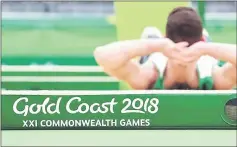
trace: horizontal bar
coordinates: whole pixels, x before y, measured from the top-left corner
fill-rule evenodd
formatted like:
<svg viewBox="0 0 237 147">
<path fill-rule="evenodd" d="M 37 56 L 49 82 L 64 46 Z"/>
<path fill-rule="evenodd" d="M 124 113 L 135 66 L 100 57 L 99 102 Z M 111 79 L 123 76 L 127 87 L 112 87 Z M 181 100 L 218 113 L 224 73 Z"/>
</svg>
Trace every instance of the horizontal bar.
<svg viewBox="0 0 237 147">
<path fill-rule="evenodd" d="M 107 76 L 2 76 L 2 82 L 117 82 L 119 81 L 115 78 Z"/>
<path fill-rule="evenodd" d="M 204 15 L 206 15 L 205 18 L 206 16 L 206 20 L 231 20 L 235 21 L 236 19 L 236 12 L 222 13 L 212 13 L 208 12 Z"/>
<path fill-rule="evenodd" d="M 104 72 L 102 68 L 99 66 L 74 66 L 56 65 L 21 65 L 23 66 L 19 65 L 15 66 L 16 65 L 2 65 L 2 72 Z"/>
<path fill-rule="evenodd" d="M 112 95 L 131 94 L 164 94 L 171 95 L 182 94 L 214 94 L 236 94 L 236 90 L 110 90 L 106 91 L 92 90 L 78 90 L 80 91 L 72 90 L 39 90 L 35 91 L 29 90 L 1 90 L 2 95 L 70 95 L 74 96 L 79 95 Z"/>
</svg>

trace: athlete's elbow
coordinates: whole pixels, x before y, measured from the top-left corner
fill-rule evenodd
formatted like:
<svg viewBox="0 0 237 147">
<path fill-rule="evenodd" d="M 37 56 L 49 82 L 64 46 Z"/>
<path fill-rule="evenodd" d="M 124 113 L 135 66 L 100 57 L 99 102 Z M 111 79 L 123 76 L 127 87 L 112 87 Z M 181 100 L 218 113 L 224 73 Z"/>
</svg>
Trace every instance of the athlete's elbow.
<svg viewBox="0 0 237 147">
<path fill-rule="evenodd" d="M 116 53 L 114 53 L 113 48 L 110 47 L 112 46 L 107 46 L 107 45 L 105 46 L 97 47 L 94 51 L 94 57 L 98 65 L 103 66 L 103 67 L 111 70 L 115 70 L 122 64 L 119 64 L 121 58 L 117 56 L 116 55 L 115 57 Z"/>
<path fill-rule="evenodd" d="M 103 65 L 104 62 L 105 64 L 106 55 L 104 53 L 104 48 L 102 47 L 98 47 L 94 50 L 93 55 L 94 53 L 94 57 L 96 61 L 99 65 Z"/>
</svg>

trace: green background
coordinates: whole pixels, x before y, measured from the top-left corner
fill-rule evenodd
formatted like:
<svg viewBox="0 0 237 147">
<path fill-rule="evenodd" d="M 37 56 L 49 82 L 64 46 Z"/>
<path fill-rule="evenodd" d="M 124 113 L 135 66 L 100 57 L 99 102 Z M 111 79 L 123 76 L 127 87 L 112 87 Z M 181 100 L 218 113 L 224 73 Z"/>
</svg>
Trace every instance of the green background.
<svg viewBox="0 0 237 147">
<path fill-rule="evenodd" d="M 96 64 L 93 58 L 93 50 L 98 46 L 117 40 L 117 31 L 114 24 L 109 23 L 108 18 L 103 17 L 99 18 L 90 16 L 90 18 L 71 19 L 67 18 L 60 18 L 49 20 L 3 20 L 2 33 L 2 59 L 4 64 L 29 64 L 33 62 L 41 64 L 42 60 L 46 60 L 43 63 L 52 62 L 56 64 L 83 64 Z M 217 42 L 236 43 L 236 20 L 206 20 L 206 27 L 213 41 Z M 131 37 L 132 31 L 126 31 L 127 35 L 126 39 L 134 39 L 136 35 Z M 137 28 L 136 32 L 140 34 L 142 30 L 141 28 Z M 29 60 L 29 63 L 24 61 Z"/>
<path fill-rule="evenodd" d="M 114 25 L 109 24 L 105 17 L 97 18 L 98 17 L 80 18 L 70 18 L 70 15 L 64 17 L 48 19 L 26 20 L 3 20 L 2 24 L 3 26 L 3 56 L 20 55 L 38 55 L 44 56 L 61 55 L 73 56 L 76 55 L 78 56 L 83 55 L 92 55 L 92 52 L 96 46 L 101 45 L 116 40 L 116 29 Z"/>
</svg>

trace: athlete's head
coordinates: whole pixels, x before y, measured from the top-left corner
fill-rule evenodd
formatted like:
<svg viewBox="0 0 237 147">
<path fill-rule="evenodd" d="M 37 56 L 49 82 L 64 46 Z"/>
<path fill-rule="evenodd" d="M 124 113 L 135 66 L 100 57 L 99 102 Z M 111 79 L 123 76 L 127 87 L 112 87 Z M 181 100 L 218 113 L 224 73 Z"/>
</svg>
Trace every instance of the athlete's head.
<svg viewBox="0 0 237 147">
<path fill-rule="evenodd" d="M 203 27 L 202 26 L 201 20 L 199 16 L 196 11 L 192 8 L 188 7 L 177 7 L 169 14 L 166 27 L 166 37 L 177 43 L 177 42 L 186 41 L 191 45 L 201 40 L 202 36 Z"/>
</svg>

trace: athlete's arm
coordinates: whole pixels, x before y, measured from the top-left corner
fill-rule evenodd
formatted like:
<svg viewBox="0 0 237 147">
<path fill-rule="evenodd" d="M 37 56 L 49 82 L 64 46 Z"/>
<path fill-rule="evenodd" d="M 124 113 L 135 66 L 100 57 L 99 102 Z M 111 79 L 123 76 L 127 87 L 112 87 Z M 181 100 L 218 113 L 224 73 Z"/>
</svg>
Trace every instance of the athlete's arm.
<svg viewBox="0 0 237 147">
<path fill-rule="evenodd" d="M 186 50 L 184 52 L 181 60 L 184 62 L 194 62 L 198 60 L 201 56 L 206 55 L 213 57 L 216 59 L 221 60 L 227 62 L 224 66 L 220 67 L 216 66 L 214 69 L 213 73 L 214 83 L 214 88 L 217 90 L 231 89 L 232 88 L 236 85 L 236 45 L 219 43 L 214 43 L 198 42 L 191 46 Z"/>
<path fill-rule="evenodd" d="M 228 62 L 236 66 L 236 45 L 232 44 L 216 43 L 206 43 L 206 46 L 204 50 L 206 53 L 206 54 L 215 58 L 221 60 Z"/>
<path fill-rule="evenodd" d="M 236 69 L 237 71 L 236 64 L 236 45 L 229 44 L 215 43 L 208 43 L 207 46 L 206 51 L 207 55 L 211 56 L 217 59 L 227 62 L 223 67 L 216 66 L 213 72 L 214 84 L 214 88 L 217 90 L 222 90 L 235 88 L 233 87 L 236 86 Z"/>
<path fill-rule="evenodd" d="M 154 81 L 158 76 L 158 74 L 154 66 L 151 62 L 141 65 L 133 60 L 132 59 L 138 56 L 142 56 L 150 54 L 154 52 L 162 52 L 162 50 L 168 46 L 173 45 L 172 41 L 168 39 L 160 39 L 156 40 L 134 40 L 115 42 L 104 46 L 98 47 L 95 49 L 94 54 L 96 60 L 98 64 L 104 68 L 104 71 L 108 73 L 109 75 L 117 77 L 118 79 L 126 81 L 132 88 L 137 89 L 147 89 L 150 83 Z"/>
</svg>

